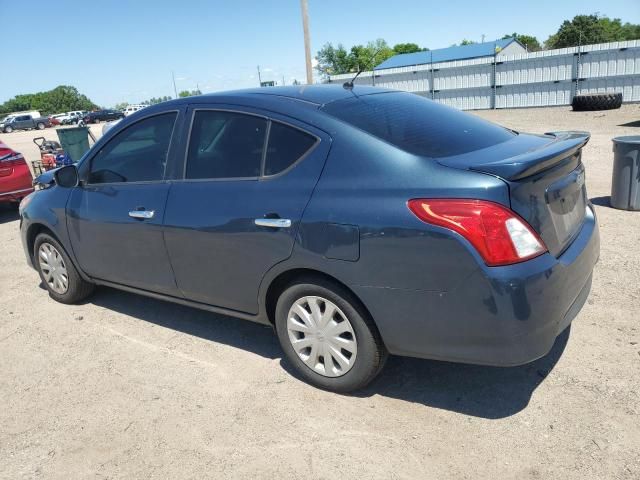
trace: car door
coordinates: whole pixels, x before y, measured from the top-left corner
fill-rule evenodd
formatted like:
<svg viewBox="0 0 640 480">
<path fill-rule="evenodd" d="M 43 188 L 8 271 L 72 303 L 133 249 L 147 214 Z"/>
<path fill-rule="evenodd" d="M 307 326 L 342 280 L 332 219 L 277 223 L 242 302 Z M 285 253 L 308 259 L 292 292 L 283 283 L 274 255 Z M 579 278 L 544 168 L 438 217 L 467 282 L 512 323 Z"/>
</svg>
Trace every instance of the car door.
<svg viewBox="0 0 640 480">
<path fill-rule="evenodd" d="M 164 244 L 162 226 L 169 186 L 166 180 L 167 166 L 174 154 L 175 144 L 172 140 L 173 133 L 179 129 L 184 111 L 176 110 L 148 116 L 128 126 L 97 148 L 96 152 L 80 166 L 81 185 L 73 190 L 67 208 L 68 229 L 72 246 L 82 268 L 89 276 L 107 281 L 170 295 L 179 295 Z"/>
<path fill-rule="evenodd" d="M 33 123 L 30 116 L 26 115 L 22 115 L 24 116 L 20 116 L 16 117 L 15 127 L 13 128 L 20 129 L 29 128 Z"/>
<path fill-rule="evenodd" d="M 301 217 L 321 173 L 330 146 L 330 136 L 316 128 L 279 116 L 245 108 L 231 106 L 214 108 L 203 106 L 190 109 L 187 117 L 191 122 L 183 179 L 172 183 L 165 216 L 165 240 L 179 289 L 186 298 L 203 303 L 254 314 L 258 311 L 258 289 L 263 276 L 272 266 L 290 257 Z"/>
</svg>

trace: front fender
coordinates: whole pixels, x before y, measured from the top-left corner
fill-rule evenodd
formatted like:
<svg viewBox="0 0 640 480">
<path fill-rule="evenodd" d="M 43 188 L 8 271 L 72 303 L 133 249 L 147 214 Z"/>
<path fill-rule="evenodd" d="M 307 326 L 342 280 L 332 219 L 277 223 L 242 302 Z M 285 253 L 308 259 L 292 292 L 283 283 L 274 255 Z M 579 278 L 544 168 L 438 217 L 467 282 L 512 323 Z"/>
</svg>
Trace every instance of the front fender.
<svg viewBox="0 0 640 480">
<path fill-rule="evenodd" d="M 51 232 L 63 247 L 81 276 L 86 282 L 91 280 L 82 270 L 73 250 L 68 233 L 66 219 L 66 205 L 72 189 L 53 186 L 52 187 L 34 192 L 33 197 L 29 203 L 21 212 L 21 238 L 29 264 L 33 267 L 32 251 L 31 246 L 35 236 L 40 230 L 45 229 Z"/>
</svg>

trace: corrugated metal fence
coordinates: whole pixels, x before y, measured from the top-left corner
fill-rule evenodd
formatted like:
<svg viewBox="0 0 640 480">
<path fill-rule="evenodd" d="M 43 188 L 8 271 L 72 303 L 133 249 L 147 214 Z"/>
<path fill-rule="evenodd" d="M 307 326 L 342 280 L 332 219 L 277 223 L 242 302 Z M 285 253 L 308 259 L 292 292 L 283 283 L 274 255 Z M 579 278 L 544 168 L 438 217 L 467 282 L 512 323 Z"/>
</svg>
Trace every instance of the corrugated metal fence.
<svg viewBox="0 0 640 480">
<path fill-rule="evenodd" d="M 575 93 L 623 92 L 623 102 L 640 102 L 640 40 L 634 40 L 535 52 L 513 56 L 499 55 L 473 59 L 395 68 L 362 73 L 354 83 L 398 89 L 421 94 L 440 102 L 463 110 L 474 109 L 507 108 L 569 105 Z M 330 76 L 329 83 L 341 83 L 353 77 L 353 74 Z"/>
</svg>

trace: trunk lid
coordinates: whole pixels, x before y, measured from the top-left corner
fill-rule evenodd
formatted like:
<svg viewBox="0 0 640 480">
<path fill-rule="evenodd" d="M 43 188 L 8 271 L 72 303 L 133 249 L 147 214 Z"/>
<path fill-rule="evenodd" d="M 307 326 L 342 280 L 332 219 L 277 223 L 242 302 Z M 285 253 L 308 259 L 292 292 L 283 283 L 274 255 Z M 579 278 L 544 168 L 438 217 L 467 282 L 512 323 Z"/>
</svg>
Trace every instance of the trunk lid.
<svg viewBox="0 0 640 480">
<path fill-rule="evenodd" d="M 552 255 L 559 256 L 568 247 L 580 230 L 584 221 L 587 202 L 584 167 L 581 160 L 581 149 L 589 141 L 589 134 L 585 132 L 555 132 L 542 135 L 520 134 L 512 140 L 482 150 L 459 156 L 438 159 L 439 163 L 451 167 L 486 173 L 500 178 L 508 185 L 512 209 L 531 225 L 541 237 Z"/>
</svg>

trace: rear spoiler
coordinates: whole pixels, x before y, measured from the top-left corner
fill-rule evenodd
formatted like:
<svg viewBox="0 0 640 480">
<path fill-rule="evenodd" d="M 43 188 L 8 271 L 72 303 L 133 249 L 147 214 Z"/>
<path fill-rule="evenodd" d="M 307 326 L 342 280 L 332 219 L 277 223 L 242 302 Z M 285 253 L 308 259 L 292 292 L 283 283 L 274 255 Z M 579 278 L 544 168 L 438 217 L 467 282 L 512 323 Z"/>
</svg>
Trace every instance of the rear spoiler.
<svg viewBox="0 0 640 480">
<path fill-rule="evenodd" d="M 493 174 L 508 180 L 518 180 L 551 168 L 565 159 L 571 157 L 589 141 L 590 133 L 581 131 L 566 131 L 562 132 L 551 132 L 544 134 L 554 137 L 551 141 L 540 148 L 508 158 L 479 164 L 475 164 L 469 167 L 471 170 Z"/>
</svg>

